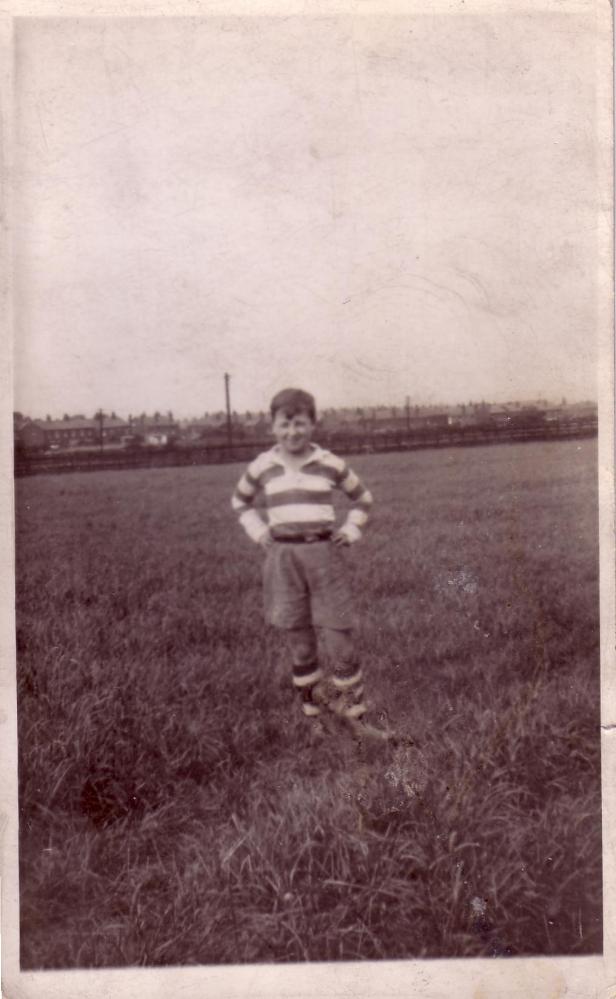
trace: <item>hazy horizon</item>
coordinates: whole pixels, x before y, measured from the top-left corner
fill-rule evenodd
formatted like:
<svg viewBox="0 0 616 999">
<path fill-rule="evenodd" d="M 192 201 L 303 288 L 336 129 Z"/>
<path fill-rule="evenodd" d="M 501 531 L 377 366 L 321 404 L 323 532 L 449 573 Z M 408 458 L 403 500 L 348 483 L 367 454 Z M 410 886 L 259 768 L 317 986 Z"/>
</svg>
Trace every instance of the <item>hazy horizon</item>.
<svg viewBox="0 0 616 999">
<path fill-rule="evenodd" d="M 536 398 L 499 400 L 494 399 L 460 400 L 449 401 L 445 400 L 425 404 L 415 403 L 411 400 L 409 404 L 412 412 L 414 406 L 436 408 L 441 407 L 445 409 L 467 405 L 502 405 L 531 406 L 543 400 L 550 405 L 560 406 L 564 399 L 567 406 L 587 404 L 598 404 L 596 398 L 580 398 L 572 399 L 551 397 L 546 395 L 541 395 Z M 114 406 L 102 410 L 105 417 L 115 416 L 121 418 L 138 418 L 145 413 L 149 417 L 158 414 L 165 417 L 170 411 L 175 421 L 198 420 L 206 414 L 211 416 L 226 411 L 224 401 L 222 405 L 198 412 L 178 412 L 166 406 L 158 407 L 148 412 L 132 409 L 125 413 Z M 48 417 L 53 420 L 61 420 L 65 417 L 92 419 L 97 417 L 99 411 L 86 411 L 64 407 L 61 412 L 45 413 L 26 413 L 21 410 L 14 410 L 25 418 L 44 420 Z M 368 412 L 372 409 L 395 408 L 402 414 L 405 410 L 406 402 L 373 402 L 360 405 L 350 404 L 326 406 L 318 406 L 317 417 L 325 411 L 361 409 Z M 269 410 L 269 399 L 266 405 L 252 409 L 248 408 L 237 408 L 231 398 L 231 409 L 234 414 L 241 416 L 248 412 L 254 415 L 263 412 L 267 417 Z"/>
</svg>

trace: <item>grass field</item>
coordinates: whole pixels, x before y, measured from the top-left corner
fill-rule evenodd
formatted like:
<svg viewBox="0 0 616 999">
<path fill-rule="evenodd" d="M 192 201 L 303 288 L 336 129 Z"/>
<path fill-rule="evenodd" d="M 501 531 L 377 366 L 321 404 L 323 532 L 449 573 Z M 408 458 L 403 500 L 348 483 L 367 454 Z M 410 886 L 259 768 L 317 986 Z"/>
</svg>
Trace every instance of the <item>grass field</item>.
<svg viewBox="0 0 616 999">
<path fill-rule="evenodd" d="M 361 747 L 342 731 L 319 743 L 296 708 L 283 648 L 260 619 L 260 554 L 231 518 L 228 496 L 241 468 L 228 466 L 45 476 L 17 481 L 18 674 L 22 968 L 52 968 L 203 963 L 588 953 L 602 950 L 601 889 L 596 442 L 582 441 L 360 457 L 351 462 L 376 495 L 373 523 L 364 540 L 348 552 L 361 616 L 360 644 L 373 714 L 413 738 L 417 752 Z"/>
</svg>

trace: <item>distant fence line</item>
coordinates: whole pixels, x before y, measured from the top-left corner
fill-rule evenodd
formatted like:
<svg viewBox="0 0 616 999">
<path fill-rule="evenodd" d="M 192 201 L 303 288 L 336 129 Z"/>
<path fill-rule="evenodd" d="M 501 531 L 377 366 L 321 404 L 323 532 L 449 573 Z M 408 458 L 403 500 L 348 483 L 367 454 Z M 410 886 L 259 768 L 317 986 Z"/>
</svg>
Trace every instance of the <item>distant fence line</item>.
<svg viewBox="0 0 616 999">
<path fill-rule="evenodd" d="M 595 418 L 563 421 L 533 426 L 501 427 L 487 427 L 483 426 L 427 428 L 410 431 L 401 430 L 372 434 L 342 433 L 319 434 L 319 443 L 342 454 L 379 453 L 423 449 L 534 441 L 549 441 L 597 436 L 598 422 Z M 231 444 L 210 444 L 203 446 L 175 446 L 122 451 L 118 450 L 63 453 L 48 455 L 34 454 L 30 455 L 16 454 L 14 468 L 16 477 L 48 473 L 164 467 L 191 466 L 250 461 L 259 451 L 272 447 L 272 439 L 241 441 Z"/>
</svg>

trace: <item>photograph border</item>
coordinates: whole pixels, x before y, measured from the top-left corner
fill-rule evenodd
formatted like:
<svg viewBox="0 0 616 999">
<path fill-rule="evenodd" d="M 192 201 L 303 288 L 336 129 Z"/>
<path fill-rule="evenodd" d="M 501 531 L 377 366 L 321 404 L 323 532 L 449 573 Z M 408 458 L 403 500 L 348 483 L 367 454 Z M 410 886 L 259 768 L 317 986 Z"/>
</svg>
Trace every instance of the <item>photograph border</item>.
<svg viewBox="0 0 616 999">
<path fill-rule="evenodd" d="M 0 22 L 1 91 L 0 102 L 3 225 L 0 231 L 0 274 L 5 355 L 0 369 L 2 418 L 0 422 L 1 497 L 0 668 L 0 755 L 5 764 L 0 803 L 0 827 L 2 834 L 2 962 L 3 994 L 9 997 L 89 997 L 179 994 L 184 999 L 209 995 L 231 999 L 316 996 L 442 997 L 577 996 L 616 999 L 616 714 L 614 540 L 614 368 L 613 137 L 613 11 L 607 0 L 446 0 L 396 2 L 384 0 L 318 2 L 314 0 L 225 0 L 148 3 L 126 0 L 116 3 L 41 1 L 9 4 Z M 11 203 L 13 102 L 12 98 L 13 26 L 15 17 L 185 17 L 278 15 L 288 17 L 392 15 L 430 13 L 448 16 L 527 11 L 532 14 L 595 13 L 598 41 L 596 132 L 597 142 L 597 235 L 601 265 L 597 308 L 600 361 L 598 374 L 599 414 L 600 579 L 604 922 L 604 954 L 592 957 L 423 960 L 257 965 L 21 972 L 19 968 L 19 935 L 16 677 L 15 673 L 14 506 L 12 459 L 12 392 Z"/>
</svg>

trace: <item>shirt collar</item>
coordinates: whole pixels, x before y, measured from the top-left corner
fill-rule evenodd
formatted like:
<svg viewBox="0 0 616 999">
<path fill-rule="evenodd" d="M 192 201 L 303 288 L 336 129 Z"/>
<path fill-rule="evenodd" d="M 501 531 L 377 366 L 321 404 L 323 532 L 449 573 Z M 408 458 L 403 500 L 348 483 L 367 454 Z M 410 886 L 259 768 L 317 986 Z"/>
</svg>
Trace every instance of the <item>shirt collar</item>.
<svg viewBox="0 0 616 999">
<path fill-rule="evenodd" d="M 320 446 L 312 442 L 311 447 L 312 449 L 309 454 L 304 457 L 299 466 L 300 468 L 309 463 L 316 460 L 320 460 L 323 456 L 325 452 Z M 289 467 L 286 463 L 281 452 L 280 446 L 277 444 L 271 448 L 270 452 L 271 460 L 275 463 L 287 468 Z"/>
</svg>

